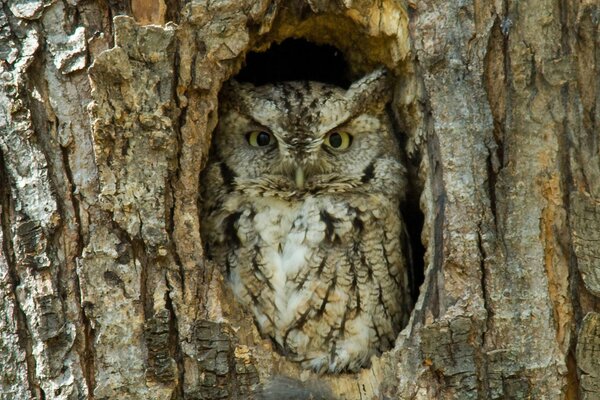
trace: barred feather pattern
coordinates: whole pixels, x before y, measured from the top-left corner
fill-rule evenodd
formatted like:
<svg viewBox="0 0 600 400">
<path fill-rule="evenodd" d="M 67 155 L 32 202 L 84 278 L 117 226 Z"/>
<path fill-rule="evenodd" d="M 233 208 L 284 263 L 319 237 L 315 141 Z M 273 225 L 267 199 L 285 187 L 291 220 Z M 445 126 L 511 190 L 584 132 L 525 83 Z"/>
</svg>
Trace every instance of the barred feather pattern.
<svg viewBox="0 0 600 400">
<path fill-rule="evenodd" d="M 247 167 L 238 166 L 228 155 L 232 142 L 219 142 L 218 138 L 211 157 L 203 173 L 203 222 L 202 233 L 209 255 L 220 265 L 238 300 L 253 315 L 259 331 L 272 339 L 279 351 L 306 368 L 321 372 L 356 371 L 370 363 L 370 357 L 390 348 L 408 316 L 410 303 L 407 287 L 407 269 L 404 247 L 406 242 L 405 229 L 399 209 L 404 187 L 405 171 L 397 156 L 397 147 L 380 148 L 357 169 L 341 175 L 335 167 L 313 168 L 313 173 L 302 188 L 298 188 L 291 177 L 273 167 L 263 170 L 260 174 L 246 173 Z M 215 135 L 229 135 L 240 118 L 225 118 Z M 281 90 L 307 90 L 305 86 L 294 84 Z M 307 102 L 314 104 L 314 100 L 307 95 L 296 108 Z M 386 131 L 384 145 L 392 144 L 390 133 Z M 285 141 L 285 135 L 278 135 L 279 141 Z M 285 111 L 290 112 L 289 101 Z"/>
</svg>

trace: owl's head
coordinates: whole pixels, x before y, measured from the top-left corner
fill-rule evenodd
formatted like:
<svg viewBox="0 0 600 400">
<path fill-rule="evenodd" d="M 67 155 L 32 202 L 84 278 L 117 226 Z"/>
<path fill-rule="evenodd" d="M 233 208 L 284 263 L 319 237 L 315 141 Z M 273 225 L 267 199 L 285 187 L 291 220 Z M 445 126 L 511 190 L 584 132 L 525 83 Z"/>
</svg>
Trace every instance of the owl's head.
<svg viewBox="0 0 600 400">
<path fill-rule="evenodd" d="M 390 97 L 390 86 L 387 71 L 379 69 L 352 84 L 347 90 L 336 86 L 314 82 L 285 82 L 260 86 L 232 81 L 222 90 L 220 115 L 215 140 L 215 157 L 221 161 L 235 179 L 235 183 L 273 194 L 285 196 L 309 193 L 333 192 L 380 191 L 397 193 L 403 182 L 403 168 L 398 158 L 398 147 L 385 109 Z"/>
</svg>

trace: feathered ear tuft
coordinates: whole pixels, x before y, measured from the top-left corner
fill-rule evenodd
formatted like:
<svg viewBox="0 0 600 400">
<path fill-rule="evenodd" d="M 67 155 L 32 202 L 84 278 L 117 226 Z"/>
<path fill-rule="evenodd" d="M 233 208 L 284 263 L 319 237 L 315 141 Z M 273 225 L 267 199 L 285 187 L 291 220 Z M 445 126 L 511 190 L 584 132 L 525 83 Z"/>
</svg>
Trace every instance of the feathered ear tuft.
<svg viewBox="0 0 600 400">
<path fill-rule="evenodd" d="M 392 85 L 390 73 L 385 67 L 380 67 L 352 84 L 346 93 L 346 97 L 353 102 L 357 109 L 365 109 L 370 108 L 383 109 L 386 104 L 391 100 L 391 91 Z"/>
<path fill-rule="evenodd" d="M 224 83 L 221 89 L 220 93 L 222 97 L 227 98 L 234 98 L 239 97 L 240 92 L 244 90 L 244 87 L 253 86 L 249 84 L 241 83 L 233 79 L 230 79 Z"/>
<path fill-rule="evenodd" d="M 243 82 L 239 82 L 233 79 L 231 79 L 224 83 L 220 92 L 219 102 L 222 104 L 228 104 L 232 108 L 240 110 L 247 108 L 246 100 L 254 95 L 255 86 L 249 83 Z"/>
</svg>

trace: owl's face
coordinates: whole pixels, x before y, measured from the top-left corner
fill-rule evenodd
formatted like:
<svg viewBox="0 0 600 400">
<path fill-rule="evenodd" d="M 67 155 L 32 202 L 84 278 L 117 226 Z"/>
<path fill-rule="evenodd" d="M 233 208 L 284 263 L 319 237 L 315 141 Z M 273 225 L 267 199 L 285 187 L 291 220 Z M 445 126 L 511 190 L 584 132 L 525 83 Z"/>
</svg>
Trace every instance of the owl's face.
<svg viewBox="0 0 600 400">
<path fill-rule="evenodd" d="M 276 191 L 299 193 L 314 193 L 322 191 L 336 192 L 355 191 L 366 184 L 373 186 L 371 179 L 377 173 L 385 175 L 399 171 L 380 170 L 394 168 L 398 155 L 398 150 L 385 108 L 389 95 L 386 73 L 381 69 L 354 83 L 347 91 L 335 86 L 313 82 L 287 82 L 256 87 L 250 84 L 230 83 L 222 92 L 221 110 L 215 141 L 217 158 L 224 163 L 239 183 L 258 185 Z M 386 183 L 385 179 L 379 179 L 379 184 L 384 191 Z M 388 159 L 395 162 L 389 165 L 380 162 Z"/>
</svg>

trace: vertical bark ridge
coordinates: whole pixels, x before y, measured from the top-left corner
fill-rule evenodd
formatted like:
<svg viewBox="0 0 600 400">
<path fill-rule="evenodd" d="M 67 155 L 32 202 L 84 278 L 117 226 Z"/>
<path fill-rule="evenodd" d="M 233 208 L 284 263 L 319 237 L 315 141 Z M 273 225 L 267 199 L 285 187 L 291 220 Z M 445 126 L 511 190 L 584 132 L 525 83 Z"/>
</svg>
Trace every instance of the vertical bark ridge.
<svg viewBox="0 0 600 400">
<path fill-rule="evenodd" d="M 177 315 L 171 296 L 173 289 L 167 278 L 167 284 L 169 288 L 168 292 L 166 294 L 166 307 L 169 312 L 169 345 L 171 353 L 177 365 L 176 369 L 177 377 L 176 385 L 174 389 L 174 398 L 184 399 L 185 397 L 184 387 L 185 367 L 183 353 L 181 346 L 181 339 L 179 333 Z"/>
<path fill-rule="evenodd" d="M 81 211 L 81 204 L 75 191 L 76 186 L 73 177 L 73 172 L 70 165 L 69 155 L 69 151 L 66 147 L 61 147 L 62 161 L 67 180 L 69 199 L 72 204 L 74 222 L 75 238 L 71 244 L 73 248 L 70 260 L 73 266 L 71 275 L 67 277 L 68 282 L 72 282 L 72 290 L 73 302 L 76 306 L 78 311 L 78 318 L 74 320 L 81 322 L 76 340 L 79 354 L 81 369 L 84 377 L 87 390 L 87 395 L 92 400 L 94 399 L 94 363 L 93 340 L 93 328 L 89 319 L 86 315 L 85 306 L 82 302 L 80 276 L 77 270 L 77 265 L 84 248 L 84 235 L 82 226 Z"/>
<path fill-rule="evenodd" d="M 439 157 L 440 153 L 439 146 L 439 142 L 436 136 L 432 133 L 428 141 L 428 149 L 429 163 L 431 170 L 431 178 L 432 196 L 434 197 L 433 206 L 429 211 L 434 215 L 433 225 L 429 228 L 434 232 L 429 243 L 429 247 L 432 254 L 430 257 L 430 264 L 428 267 L 428 272 L 431 278 L 429 288 L 424 292 L 431 295 L 430 299 L 426 299 L 427 310 L 433 312 L 434 318 L 438 318 L 441 314 L 440 305 L 440 286 L 444 283 L 437 281 L 441 275 L 441 270 L 444 263 L 443 236 L 443 226 L 445 218 L 446 196 L 443 180 L 443 165 Z"/>
<path fill-rule="evenodd" d="M 77 353 L 74 361 L 84 377 L 89 377 L 88 364 L 83 358 L 89 345 L 85 331 L 89 328 L 85 325 L 77 269 L 77 259 L 83 249 L 83 235 L 79 210 L 79 202 L 75 193 L 75 184 L 69 162 L 69 150 L 58 142 L 57 137 L 61 135 L 61 125 L 74 123 L 59 120 L 58 116 L 52 114 L 52 111 L 30 95 L 29 100 L 33 110 L 32 119 L 35 136 L 46 159 L 52 193 L 57 197 L 57 210 L 61 218 L 49 239 L 50 245 L 56 253 L 50 255 L 52 265 L 56 268 L 54 278 L 61 303 L 60 308 L 66 324 L 73 324 L 75 332 L 73 340 L 74 346 L 73 351 Z M 45 82 L 37 80 L 50 72 L 46 72 L 47 65 L 40 63 L 33 63 L 31 77 L 28 93 L 42 92 L 45 98 L 49 97 Z M 88 387 L 89 379 L 86 378 L 86 382 L 78 387 L 79 392 L 83 393 L 91 391 Z"/>
<path fill-rule="evenodd" d="M 40 386 L 36 372 L 36 362 L 32 349 L 31 335 L 27 326 L 27 318 L 22 309 L 15 291 L 19 284 L 19 279 L 16 271 L 15 256 L 13 249 L 11 227 L 13 222 L 11 184 L 5 171 L 4 153 L 0 150 L 0 222 L 1 226 L 0 237 L 1 243 L 0 264 L 2 276 L 3 308 L 7 313 L 6 317 L 10 320 L 14 318 L 12 326 L 14 330 L 2 330 L 2 343 L 8 346 L 12 338 L 17 347 L 3 349 L 1 362 L 7 367 L 2 369 L 2 374 L 13 372 L 13 379 L 2 379 L 0 382 L 9 382 L 14 379 L 12 383 L 13 387 L 4 384 L 0 387 L 3 398 L 7 399 L 12 395 L 19 397 L 31 396 L 38 399 L 43 398 L 44 394 Z M 24 366 L 20 359 L 21 354 L 25 362 Z"/>
<path fill-rule="evenodd" d="M 39 98 L 43 100 L 44 88 L 36 86 L 35 74 L 40 72 L 42 63 L 34 55 L 39 49 L 39 32 L 43 24 L 37 20 L 45 16 L 43 8 L 29 8 L 17 3 L 12 3 L 6 16 L 9 23 L 2 26 L 17 30 L 9 44 L 22 58 L 17 60 L 7 58 L 7 63 L 2 66 L 4 80 L 10 81 L 9 90 L 0 94 L 2 121 L 0 144 L 5 156 L 4 165 L 13 188 L 12 193 L 15 209 L 11 239 L 15 258 L 16 294 L 30 330 L 31 345 L 35 352 L 36 361 L 33 365 L 40 388 L 47 394 L 53 393 L 59 398 L 64 398 L 85 392 L 85 384 L 82 380 L 78 353 L 72 346 L 77 336 L 77 326 L 69 315 L 72 306 L 69 296 L 63 296 L 72 292 L 63 284 L 65 261 L 71 254 L 65 254 L 62 231 L 64 224 L 70 222 L 66 211 L 60 208 L 58 193 L 64 188 L 58 183 L 62 177 L 55 167 L 61 163 L 59 147 L 48 146 L 52 139 L 44 108 L 40 106 Z M 51 47 L 55 38 L 50 35 L 46 38 Z M 48 8 L 48 15 L 56 11 L 58 6 Z M 75 52 L 70 60 L 76 60 L 79 53 Z M 68 61 L 64 68 L 72 68 Z"/>
</svg>

